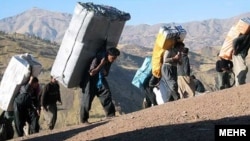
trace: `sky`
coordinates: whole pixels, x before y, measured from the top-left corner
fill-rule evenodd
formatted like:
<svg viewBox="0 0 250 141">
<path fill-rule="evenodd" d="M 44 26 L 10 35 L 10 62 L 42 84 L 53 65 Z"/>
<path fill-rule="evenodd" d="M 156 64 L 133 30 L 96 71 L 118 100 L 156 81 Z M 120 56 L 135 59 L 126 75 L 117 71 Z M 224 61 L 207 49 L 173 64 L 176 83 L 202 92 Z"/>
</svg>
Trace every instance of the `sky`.
<svg viewBox="0 0 250 141">
<path fill-rule="evenodd" d="M 1 0 L 0 5 L 0 19 L 9 17 L 14 16 L 32 8 L 35 7 L 55 12 L 59 12 L 73 14 L 74 9 L 77 2 L 92 2 L 95 4 L 99 4 L 111 6 L 130 14 L 131 19 L 126 22 L 126 24 L 130 25 L 147 24 L 151 25 L 161 23 L 182 23 L 195 21 L 199 21 L 216 18 L 217 19 L 225 19 L 240 15 L 245 13 L 250 12 L 250 0 L 186 0 L 87 0 L 89 1 L 84 0 L 80 1 L 81 0 Z"/>
</svg>

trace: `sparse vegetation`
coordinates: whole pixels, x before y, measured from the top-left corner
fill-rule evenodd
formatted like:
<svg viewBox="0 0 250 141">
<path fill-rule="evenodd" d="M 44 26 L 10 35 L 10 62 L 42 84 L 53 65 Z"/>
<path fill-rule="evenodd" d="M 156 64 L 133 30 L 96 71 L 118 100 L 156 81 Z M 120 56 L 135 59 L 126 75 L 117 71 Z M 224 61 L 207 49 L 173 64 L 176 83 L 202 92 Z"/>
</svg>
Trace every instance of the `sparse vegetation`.
<svg viewBox="0 0 250 141">
<path fill-rule="evenodd" d="M 50 71 L 58 50 L 59 46 L 56 44 L 31 36 L 20 34 L 8 34 L 4 32 L 0 32 L 0 79 L 4 74 L 4 72 L 12 56 L 25 53 L 30 53 L 42 64 L 43 68 L 41 73 L 39 76 L 39 82 L 43 85 L 49 82 L 50 78 Z M 58 120 L 55 128 L 59 128 L 71 125 L 79 124 L 79 98 L 80 93 L 79 89 L 67 89 L 62 86 L 61 87 L 62 96 L 63 102 L 62 106 L 59 105 Z M 94 106 L 99 108 L 94 108 L 91 112 L 91 121 L 95 121 L 105 116 L 104 115 L 98 99 L 94 101 Z M 45 124 L 42 116 L 39 122 L 44 130 Z"/>
<path fill-rule="evenodd" d="M 142 92 L 131 84 L 132 79 L 136 71 L 141 65 L 145 56 L 151 55 L 151 49 L 133 46 L 126 45 L 117 47 L 122 51 L 120 56 L 117 61 L 111 69 L 112 73 L 108 78 L 108 81 L 110 81 L 111 90 L 113 95 L 115 104 L 117 109 L 117 115 L 119 115 L 136 111 L 142 109 L 141 104 L 142 100 L 144 96 Z M 8 34 L 0 31 L 0 65 L 1 79 L 7 66 L 10 59 L 13 55 L 25 53 L 30 53 L 43 65 L 43 69 L 39 77 L 40 83 L 43 85 L 49 81 L 51 67 L 53 63 L 57 53 L 59 46 L 49 42 L 30 36 L 18 34 L 18 36 L 14 34 Z M 62 98 L 63 104 L 61 107 L 59 104 L 58 120 L 55 128 L 60 128 L 72 125 L 80 124 L 79 117 L 79 111 L 81 95 L 80 88 L 68 89 L 61 85 Z M 216 60 L 215 55 L 209 56 L 201 55 L 198 53 L 190 52 L 190 60 L 192 67 L 192 72 L 195 76 L 204 82 L 206 88 L 210 91 L 216 91 L 215 83 L 216 73 L 214 70 L 214 64 Z M 98 121 L 104 117 L 104 112 L 98 98 L 95 98 L 93 104 L 92 108 L 90 112 L 90 121 L 93 122 Z M 39 119 L 43 130 L 45 128 L 43 116 Z M 211 51 L 212 52 L 216 52 L 219 50 Z M 119 74 L 119 77 L 116 75 Z"/>
</svg>

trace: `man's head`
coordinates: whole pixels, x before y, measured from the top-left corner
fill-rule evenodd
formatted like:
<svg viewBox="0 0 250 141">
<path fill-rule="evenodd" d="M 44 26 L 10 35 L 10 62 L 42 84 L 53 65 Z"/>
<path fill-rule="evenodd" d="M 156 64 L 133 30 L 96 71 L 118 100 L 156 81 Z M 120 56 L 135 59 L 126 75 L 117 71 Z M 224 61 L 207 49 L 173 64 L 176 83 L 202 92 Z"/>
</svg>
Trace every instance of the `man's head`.
<svg viewBox="0 0 250 141">
<path fill-rule="evenodd" d="M 182 52 L 183 48 L 184 50 L 185 44 L 182 42 L 176 42 L 174 48 L 175 49 L 178 51 Z"/>
<path fill-rule="evenodd" d="M 191 75 L 192 80 L 193 79 L 195 79 L 197 78 L 193 75 Z"/>
<path fill-rule="evenodd" d="M 108 60 L 108 61 L 112 63 L 113 62 L 114 62 L 118 55 L 119 57 L 120 53 L 120 52 L 117 48 L 113 47 L 108 49 L 107 48 Z"/>
<path fill-rule="evenodd" d="M 32 88 L 36 89 L 37 88 L 39 87 L 39 81 L 37 77 L 33 77 L 31 81 L 31 84 L 30 84 Z"/>
<path fill-rule="evenodd" d="M 53 83 L 57 83 L 57 81 L 55 77 L 51 76 L 51 82 Z"/>
<path fill-rule="evenodd" d="M 188 54 L 189 50 L 189 48 L 185 47 L 184 48 L 182 52 L 185 54 Z"/>
</svg>

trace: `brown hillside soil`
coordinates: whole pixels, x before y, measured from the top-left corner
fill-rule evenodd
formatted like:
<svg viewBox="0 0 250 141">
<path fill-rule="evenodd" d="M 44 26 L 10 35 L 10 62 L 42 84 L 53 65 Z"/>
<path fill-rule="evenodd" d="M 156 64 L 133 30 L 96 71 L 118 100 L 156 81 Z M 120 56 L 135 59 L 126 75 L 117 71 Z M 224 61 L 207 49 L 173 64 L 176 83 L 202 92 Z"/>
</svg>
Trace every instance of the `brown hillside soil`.
<svg viewBox="0 0 250 141">
<path fill-rule="evenodd" d="M 226 124 L 230 125 L 237 124 L 250 124 L 250 84 L 246 84 L 244 85 L 223 90 L 200 95 L 193 98 L 183 99 L 176 101 L 153 107 L 136 112 L 131 113 L 110 119 L 94 123 L 90 125 L 79 125 L 51 131 L 44 131 L 38 134 L 34 134 L 29 136 L 15 139 L 16 140 L 54 141 L 62 141 L 60 140 L 73 141 L 99 140 L 104 141 L 146 141 L 214 141 L 214 126 L 220 124 Z"/>
</svg>

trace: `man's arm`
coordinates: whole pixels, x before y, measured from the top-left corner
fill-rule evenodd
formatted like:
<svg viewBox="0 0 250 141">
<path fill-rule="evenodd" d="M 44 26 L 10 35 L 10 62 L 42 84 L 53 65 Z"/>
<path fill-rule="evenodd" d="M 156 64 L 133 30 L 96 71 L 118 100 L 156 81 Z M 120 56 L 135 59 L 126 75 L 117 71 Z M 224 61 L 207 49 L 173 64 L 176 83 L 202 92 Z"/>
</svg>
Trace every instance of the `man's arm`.
<svg viewBox="0 0 250 141">
<path fill-rule="evenodd" d="M 90 71 L 90 75 L 92 76 L 96 74 L 96 73 L 100 71 L 100 69 L 104 66 L 106 62 L 105 58 L 102 58 L 99 64 L 96 66 L 97 62 L 97 59 L 95 59 L 92 63 Z"/>
<path fill-rule="evenodd" d="M 178 55 L 177 53 L 176 55 L 172 57 L 171 52 L 167 50 L 164 52 L 164 54 L 163 59 L 164 57 L 163 61 L 165 61 L 162 63 L 168 63 L 179 62 L 181 55 L 178 51 Z"/>
<path fill-rule="evenodd" d="M 217 60 L 216 65 L 216 70 L 217 72 L 221 72 L 220 61 L 221 60 Z"/>
<path fill-rule="evenodd" d="M 240 43 L 244 41 L 245 36 L 244 35 L 240 35 L 240 36 L 234 39 L 233 42 L 233 51 L 234 55 L 237 55 L 239 52 L 240 48 L 238 47 L 240 47 Z"/>
</svg>

